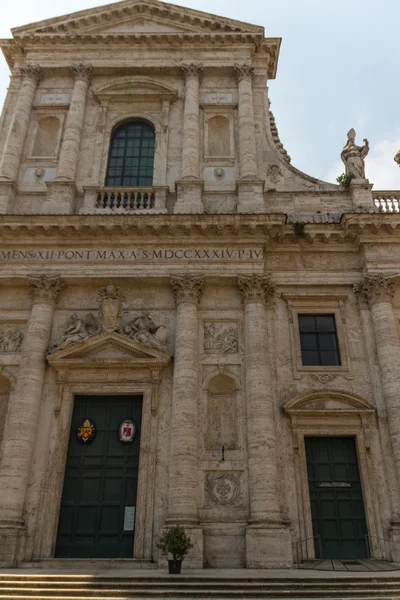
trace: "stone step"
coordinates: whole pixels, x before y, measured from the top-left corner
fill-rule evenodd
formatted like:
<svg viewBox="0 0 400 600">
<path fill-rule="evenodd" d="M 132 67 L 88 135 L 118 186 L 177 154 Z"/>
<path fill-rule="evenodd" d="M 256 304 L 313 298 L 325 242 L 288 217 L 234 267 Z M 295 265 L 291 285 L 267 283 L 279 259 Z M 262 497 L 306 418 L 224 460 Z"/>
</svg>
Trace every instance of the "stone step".
<svg viewBox="0 0 400 600">
<path fill-rule="evenodd" d="M 229 600 L 239 598 L 243 600 L 247 599 L 262 600 L 281 600 L 285 598 L 292 600 L 369 600 L 376 598 L 379 600 L 399 600 L 400 597 L 398 593 L 391 593 L 383 590 L 378 592 L 372 591 L 365 591 L 361 593 L 331 592 L 328 588 L 322 593 L 318 591 L 318 595 L 309 594 L 305 593 L 301 594 L 289 590 L 284 594 L 278 594 L 271 592 L 250 592 L 238 590 L 236 592 L 228 591 L 225 593 L 219 592 L 215 594 L 211 594 L 205 591 L 193 594 L 191 591 L 182 592 L 174 592 L 166 589 L 162 592 L 150 591 L 139 593 L 135 591 L 132 595 L 120 594 L 116 589 L 113 596 L 107 596 L 107 600 L 146 600 L 150 598 L 153 600 L 164 600 L 165 597 L 171 600 L 195 600 L 198 598 L 210 598 L 213 600 Z M 44 598 L 48 600 L 82 600 L 87 597 L 85 589 L 78 595 L 60 595 L 58 592 L 53 595 L 47 595 L 31 593 L 20 594 L 16 595 L 14 591 L 9 592 L 3 591 L 6 593 L 0 592 L 0 600 L 36 600 Z M 104 595 L 89 596 L 91 600 L 104 600 Z"/>
<path fill-rule="evenodd" d="M 57 588 L 80 589 L 86 588 L 107 590 L 120 589 L 134 589 L 141 587 L 150 586 L 154 589 L 163 588 L 167 586 L 179 589 L 205 589 L 209 590 L 228 589 L 234 589 L 239 586 L 243 589 L 285 589 L 289 584 L 291 588 L 323 589 L 328 585 L 331 589 L 343 589 L 344 586 L 351 589 L 378 588 L 382 587 L 396 591 L 400 590 L 400 581 L 373 580 L 368 578 L 360 582 L 348 581 L 316 580 L 307 582 L 295 580 L 281 582 L 273 581 L 242 581 L 238 582 L 226 581 L 182 581 L 178 579 L 156 580 L 149 581 L 140 579 L 125 581 L 114 580 L 110 581 L 100 580 L 95 580 L 84 582 L 80 581 L 38 580 L 30 580 L 25 581 L 9 579 L 0 582 L 0 590 L 11 586 L 16 589 L 34 588 L 49 589 Z"/>
<path fill-rule="evenodd" d="M 158 569 L 157 564 L 145 559 L 39 559 L 28 562 L 22 563 L 21 568 L 47 569 L 52 570 L 82 570 L 87 571 L 93 569 L 99 570 L 110 569 L 134 569 Z"/>
</svg>

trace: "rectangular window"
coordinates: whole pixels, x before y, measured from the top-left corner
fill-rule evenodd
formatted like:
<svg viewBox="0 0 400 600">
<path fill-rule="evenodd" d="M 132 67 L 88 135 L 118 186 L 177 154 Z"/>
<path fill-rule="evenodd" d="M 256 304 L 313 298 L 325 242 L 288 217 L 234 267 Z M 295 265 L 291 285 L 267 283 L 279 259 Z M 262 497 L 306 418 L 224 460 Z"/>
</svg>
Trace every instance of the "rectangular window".
<svg viewBox="0 0 400 600">
<path fill-rule="evenodd" d="M 302 359 L 303 366 L 341 366 L 335 315 L 331 314 L 321 314 L 317 315 L 307 314 L 299 314 L 298 317 Z"/>
</svg>

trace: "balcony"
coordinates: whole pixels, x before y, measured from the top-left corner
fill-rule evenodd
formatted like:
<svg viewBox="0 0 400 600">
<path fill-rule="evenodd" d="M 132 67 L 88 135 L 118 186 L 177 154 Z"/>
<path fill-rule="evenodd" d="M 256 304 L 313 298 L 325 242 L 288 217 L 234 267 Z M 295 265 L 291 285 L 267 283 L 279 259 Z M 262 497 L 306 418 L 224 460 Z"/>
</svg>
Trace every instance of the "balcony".
<svg viewBox="0 0 400 600">
<path fill-rule="evenodd" d="M 83 207 L 79 212 L 89 214 L 97 213 L 106 214 L 167 213 L 166 203 L 168 188 L 164 186 L 155 186 L 151 187 L 136 188 L 118 187 L 106 187 L 102 188 L 84 187 L 84 200 Z"/>
</svg>

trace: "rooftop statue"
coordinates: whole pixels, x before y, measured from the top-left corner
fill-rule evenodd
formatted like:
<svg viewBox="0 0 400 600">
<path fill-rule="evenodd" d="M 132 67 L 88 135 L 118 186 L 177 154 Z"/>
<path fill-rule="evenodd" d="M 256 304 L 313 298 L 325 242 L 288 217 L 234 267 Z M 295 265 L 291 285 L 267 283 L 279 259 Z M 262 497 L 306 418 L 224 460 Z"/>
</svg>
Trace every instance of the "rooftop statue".
<svg viewBox="0 0 400 600">
<path fill-rule="evenodd" d="M 365 174 L 365 159 L 368 154 L 370 149 L 368 140 L 364 139 L 364 146 L 357 146 L 355 142 L 356 133 L 353 128 L 347 133 L 348 140 L 341 154 L 341 158 L 346 168 L 346 175 L 352 174 L 356 178 L 366 179 Z"/>
</svg>

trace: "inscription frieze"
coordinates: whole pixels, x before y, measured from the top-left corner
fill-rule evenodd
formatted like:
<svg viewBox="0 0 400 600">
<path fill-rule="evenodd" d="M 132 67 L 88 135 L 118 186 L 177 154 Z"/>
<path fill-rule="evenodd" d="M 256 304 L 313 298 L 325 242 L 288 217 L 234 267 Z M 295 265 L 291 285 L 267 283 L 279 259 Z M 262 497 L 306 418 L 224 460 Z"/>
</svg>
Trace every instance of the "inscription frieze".
<svg viewBox="0 0 400 600">
<path fill-rule="evenodd" d="M 65 248 L 61 249 L 37 248 L 24 248 L 18 249 L 0 249 L 0 262 L 81 262 L 148 262 L 166 261 L 164 262 L 185 261 L 207 262 L 214 261 L 255 261 L 263 259 L 263 250 L 259 247 L 246 247 L 242 248 L 232 247 L 202 247 L 198 248 L 162 247 L 137 247 L 104 249 L 100 248 L 83 249 Z"/>
</svg>

